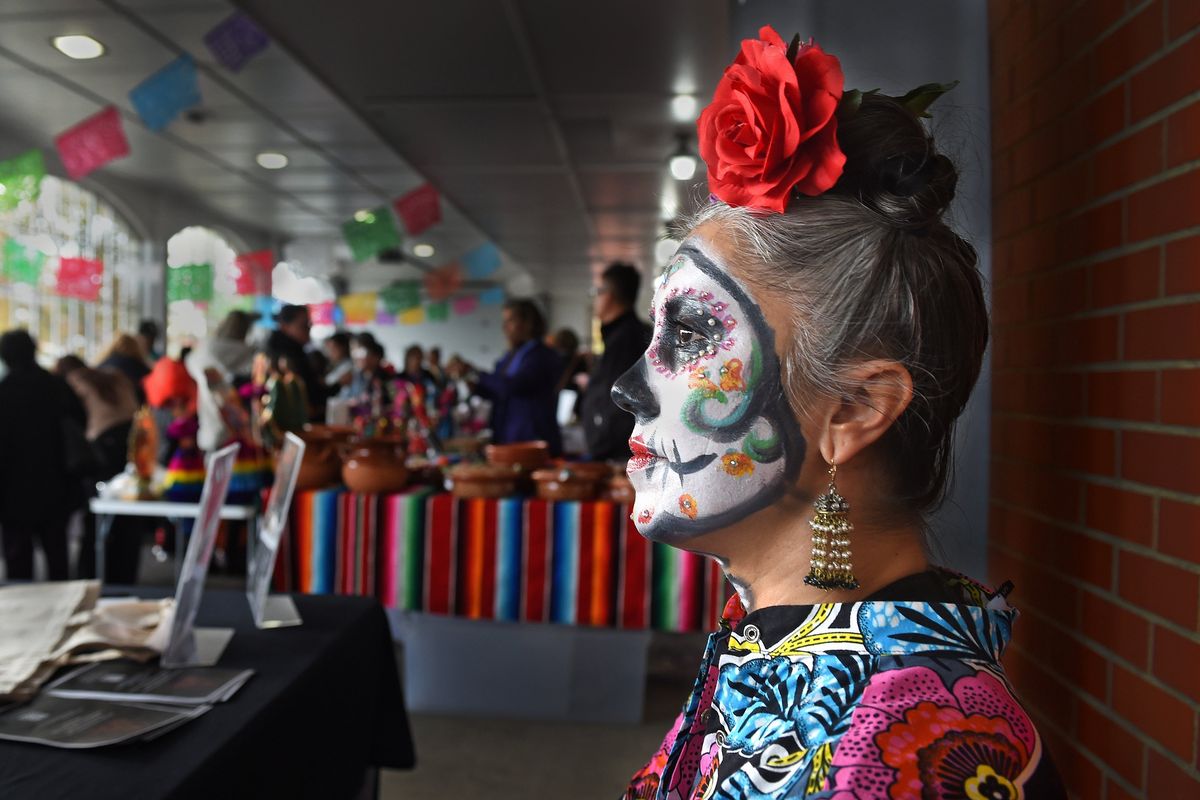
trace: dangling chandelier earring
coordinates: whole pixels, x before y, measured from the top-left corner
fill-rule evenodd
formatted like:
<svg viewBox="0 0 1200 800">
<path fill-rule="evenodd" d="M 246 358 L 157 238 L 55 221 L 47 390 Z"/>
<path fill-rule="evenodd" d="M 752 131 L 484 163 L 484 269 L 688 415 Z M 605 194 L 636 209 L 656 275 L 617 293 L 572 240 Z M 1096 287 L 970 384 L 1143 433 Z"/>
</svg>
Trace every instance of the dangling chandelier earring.
<svg viewBox="0 0 1200 800">
<path fill-rule="evenodd" d="M 808 522 L 813 532 L 810 572 L 803 580 L 806 584 L 824 589 L 858 589 L 860 584 L 853 574 L 849 535 L 854 526 L 848 520 L 849 504 L 838 492 L 835 486 L 837 464 L 832 462 L 829 470 L 830 482 L 826 492 L 816 498 L 814 504 L 815 514 Z"/>
</svg>

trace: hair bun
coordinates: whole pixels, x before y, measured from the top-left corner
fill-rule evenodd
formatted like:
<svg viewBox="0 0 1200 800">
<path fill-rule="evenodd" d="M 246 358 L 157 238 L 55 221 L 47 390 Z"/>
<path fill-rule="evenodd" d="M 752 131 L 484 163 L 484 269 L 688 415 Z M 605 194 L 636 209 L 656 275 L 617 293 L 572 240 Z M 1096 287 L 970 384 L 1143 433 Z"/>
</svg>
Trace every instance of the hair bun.
<svg viewBox="0 0 1200 800">
<path fill-rule="evenodd" d="M 840 123 L 838 137 L 847 158 L 846 168 L 836 190 L 844 194 L 851 194 L 884 217 L 889 224 L 899 229 L 920 232 L 937 223 L 954 198 L 957 181 L 957 170 L 950 159 L 936 151 L 932 138 L 918 119 L 892 98 L 872 95 L 866 97 L 854 115 Z"/>
</svg>

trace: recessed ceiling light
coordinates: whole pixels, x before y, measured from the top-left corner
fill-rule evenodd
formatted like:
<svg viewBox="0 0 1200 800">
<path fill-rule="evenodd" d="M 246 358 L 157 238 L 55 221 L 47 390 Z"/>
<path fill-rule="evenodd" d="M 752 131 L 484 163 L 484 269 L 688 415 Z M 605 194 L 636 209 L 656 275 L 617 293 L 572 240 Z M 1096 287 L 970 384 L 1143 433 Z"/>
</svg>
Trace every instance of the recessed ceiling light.
<svg viewBox="0 0 1200 800">
<path fill-rule="evenodd" d="M 264 152 L 257 154 L 256 160 L 259 166 L 265 169 L 274 170 L 281 169 L 287 166 L 289 161 L 286 155 L 276 152 Z"/>
<path fill-rule="evenodd" d="M 690 122 L 695 120 L 697 111 L 697 100 L 693 95 L 687 94 L 678 94 L 672 99 L 671 106 L 673 115 L 677 121 L 684 122 Z"/>
<path fill-rule="evenodd" d="M 697 169 L 697 157 L 689 151 L 687 134 L 679 134 L 678 139 L 678 147 L 669 160 L 669 169 L 675 180 L 684 181 L 692 179 Z"/>
<path fill-rule="evenodd" d="M 424 243 L 414 245 L 413 250 L 414 255 L 421 258 L 427 258 L 432 257 L 435 253 L 435 248 L 431 245 Z"/>
<path fill-rule="evenodd" d="M 672 176 L 677 180 L 683 181 L 692 179 L 695 174 L 697 167 L 697 161 L 695 156 L 686 153 L 676 155 L 671 158 L 669 166 Z"/>
<path fill-rule="evenodd" d="M 102 56 L 105 52 L 105 47 L 101 42 L 87 35 L 77 34 L 79 35 L 65 35 L 53 37 L 51 41 L 54 47 L 67 56 L 73 59 L 80 60 L 93 59 Z"/>
</svg>

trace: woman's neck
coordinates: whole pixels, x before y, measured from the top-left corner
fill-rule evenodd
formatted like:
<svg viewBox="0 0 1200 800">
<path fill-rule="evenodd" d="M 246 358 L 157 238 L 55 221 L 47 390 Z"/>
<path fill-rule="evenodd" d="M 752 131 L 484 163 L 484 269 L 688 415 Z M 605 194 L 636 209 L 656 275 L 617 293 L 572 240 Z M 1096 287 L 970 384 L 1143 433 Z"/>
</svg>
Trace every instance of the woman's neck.
<svg viewBox="0 0 1200 800">
<path fill-rule="evenodd" d="M 858 523 L 850 536 L 854 574 L 860 587 L 852 590 L 825 590 L 805 584 L 804 577 L 809 571 L 812 536 L 808 523 L 807 505 L 785 500 L 754 515 L 741 525 L 713 535 L 712 552 L 720 554 L 718 560 L 748 611 L 773 606 L 857 601 L 867 597 L 896 580 L 929 568 L 922 532 L 916 524 L 893 526 L 871 523 L 867 518 Z"/>
</svg>

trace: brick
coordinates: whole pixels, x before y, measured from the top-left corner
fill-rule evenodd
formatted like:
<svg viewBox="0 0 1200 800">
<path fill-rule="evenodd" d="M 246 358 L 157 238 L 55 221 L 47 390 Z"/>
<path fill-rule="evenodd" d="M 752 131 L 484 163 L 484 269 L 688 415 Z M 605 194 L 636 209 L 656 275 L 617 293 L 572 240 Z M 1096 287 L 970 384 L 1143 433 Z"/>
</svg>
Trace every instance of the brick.
<svg viewBox="0 0 1200 800">
<path fill-rule="evenodd" d="M 1151 247 L 1094 264 L 1090 268 L 1090 308 L 1102 308 L 1149 300 L 1158 297 L 1159 274 L 1162 257 L 1160 247 Z"/>
<path fill-rule="evenodd" d="M 1194 102 L 1171 115 L 1166 122 L 1166 166 L 1171 167 L 1200 158 L 1200 102 Z M 1200 10 L 1200 3 L 1193 3 L 1194 7 Z"/>
<path fill-rule="evenodd" d="M 1011 147 L 1025 137 L 1032 129 L 1033 122 L 1032 111 L 1032 102 L 1029 97 L 1018 99 L 999 110 L 993 116 L 993 130 L 994 140 L 992 144 L 995 150 L 1003 150 Z"/>
<path fill-rule="evenodd" d="M 1058 232 L 1055 226 L 1042 226 L 1024 232 L 1013 239 L 1011 272 L 1015 275 L 1041 271 L 1057 264 L 1056 239 Z"/>
<path fill-rule="evenodd" d="M 1200 671 L 1197 667 L 1200 663 L 1200 642 L 1194 637 L 1190 638 L 1182 636 L 1168 628 L 1155 625 L 1154 635 L 1153 674 L 1164 683 L 1190 697 L 1200 697 Z"/>
<path fill-rule="evenodd" d="M 991 38 L 992 60 L 993 66 L 1003 66 L 1013 63 L 1020 52 L 1030 42 L 1032 30 L 1032 13 L 1031 4 L 1022 2 L 1014 5 L 1013 10 L 1004 24 L 992 32 Z"/>
<path fill-rule="evenodd" d="M 1195 627 L 1197 599 L 1200 588 L 1200 578 L 1196 574 L 1160 560 L 1124 550 L 1119 557 L 1119 593 L 1123 599 L 1150 612 L 1190 629 Z"/>
<path fill-rule="evenodd" d="M 1096 484 L 1087 484 L 1085 496 L 1085 520 L 1087 527 L 1119 537 L 1123 540 L 1148 546 L 1152 544 L 1154 531 L 1153 498 L 1144 494 L 1124 489 Z"/>
<path fill-rule="evenodd" d="M 1063 167 L 1046 176 L 1035 181 L 1033 185 L 1033 215 L 1035 221 L 1042 222 L 1086 204 L 1092 195 L 1092 163 L 1085 159 Z"/>
<path fill-rule="evenodd" d="M 1192 755 L 1194 712 L 1180 699 L 1119 665 L 1115 665 L 1113 676 L 1113 708 L 1153 739 L 1182 758 L 1190 759 Z"/>
<path fill-rule="evenodd" d="M 1034 710 L 1052 719 L 1069 720 L 1074 712 L 1075 701 L 1071 687 L 1050 673 L 1036 659 L 1011 646 L 1004 654 L 1003 661 L 1006 673 L 1013 685 L 1018 698 L 1027 709 Z"/>
<path fill-rule="evenodd" d="M 1200 303 L 1187 303 L 1140 310 L 1128 313 L 1125 320 L 1124 357 L 1127 361 L 1191 359 L 1200 358 Z"/>
<path fill-rule="evenodd" d="M 1034 561 L 1039 557 L 1036 552 L 1018 553 L 1011 550 L 995 547 L 989 550 L 989 568 L 994 586 L 1010 579 L 1016 588 L 1010 597 L 1017 608 L 1038 611 L 1066 624 L 1073 620 L 1080 590 L 1064 582 L 1051 571 L 1043 568 Z M 1025 619 L 1019 627 L 1036 628 L 1037 623 Z M 1027 616 L 1032 620 L 1033 614 Z"/>
<path fill-rule="evenodd" d="M 1189 32 L 1200 25 L 1200 3 L 1196 3 L 1195 0 L 1168 0 L 1167 11 L 1168 39 L 1173 40 Z"/>
<path fill-rule="evenodd" d="M 1057 263 L 1063 263 L 1095 254 L 1120 245 L 1122 241 L 1122 201 L 1118 200 L 1088 210 L 1059 224 L 1055 233 Z"/>
<path fill-rule="evenodd" d="M 1032 217 L 1031 193 L 1028 187 L 1024 187 L 1008 192 L 997 200 L 994 208 L 993 219 L 996 236 L 1006 236 L 1029 227 Z"/>
<path fill-rule="evenodd" d="M 1008 370 L 996 370 L 992 378 L 994 412 L 1016 412 L 1049 416 L 1082 416 L 1085 412 L 1084 396 L 1085 376 L 1079 373 L 1067 372 L 1045 372 L 1031 373 Z"/>
<path fill-rule="evenodd" d="M 1115 314 L 1067 321 L 1058 326 L 1054 332 L 1054 363 L 1062 365 L 1088 364 L 1115 361 L 1118 357 L 1119 335 L 1119 321 Z"/>
<path fill-rule="evenodd" d="M 1142 764 L 1144 756 L 1144 745 L 1118 722 L 1106 716 L 1086 703 L 1080 703 L 1077 716 L 1076 739 L 1112 770 L 1130 783 L 1140 786 Z"/>
<path fill-rule="evenodd" d="M 995 327 L 1024 321 L 1028 317 L 1029 305 L 1030 281 L 1020 276 L 1001 285 L 994 283 L 992 293 L 992 320 Z"/>
<path fill-rule="evenodd" d="M 1167 424 L 1191 426 L 1200 426 L 1200 369 L 1181 369 L 1179 370 L 1166 370 L 1162 372 L 1161 420 Z"/>
<path fill-rule="evenodd" d="M 1122 435 L 1122 458 L 1121 471 L 1122 477 L 1147 484 L 1186 493 L 1200 494 L 1200 438 L 1139 431 L 1124 431 Z"/>
<path fill-rule="evenodd" d="M 1155 800 L 1171 800 L 1175 798 L 1193 798 L 1200 797 L 1200 776 L 1186 772 L 1166 757 L 1152 749 L 1149 754 L 1146 787 L 1146 797 Z"/>
<path fill-rule="evenodd" d="M 1068 112 L 1082 103 L 1084 97 L 1090 93 L 1090 89 L 1097 88 L 1091 76 L 1091 59 L 1083 58 L 1065 63 L 1059 70 L 1042 83 L 1033 95 L 1033 124 L 1036 128 L 1060 119 Z"/>
<path fill-rule="evenodd" d="M 1088 416 L 1143 421 L 1154 421 L 1156 417 L 1156 393 L 1157 373 L 1149 371 L 1123 371 L 1119 372 L 1097 372 L 1088 374 Z"/>
<path fill-rule="evenodd" d="M 1091 52 L 1093 74 L 1098 85 L 1104 85 L 1124 74 L 1159 50 L 1163 44 L 1163 11 L 1161 1 L 1152 3 L 1125 22 Z"/>
<path fill-rule="evenodd" d="M 1064 20 L 1062 46 L 1064 59 L 1069 58 L 1096 41 L 1100 34 L 1113 25 L 1122 17 L 1125 11 L 1125 2 L 1121 0 L 1094 0 L 1091 2 L 1078 4 Z"/>
<path fill-rule="evenodd" d="M 1191 236 L 1170 242 L 1165 247 L 1165 291 L 1167 295 L 1194 293 L 1200 293 L 1200 236 Z"/>
<path fill-rule="evenodd" d="M 1138 120 L 1181 99 L 1195 90 L 1195 75 L 1200 73 L 1200 37 L 1193 37 L 1131 78 L 1130 87 L 1132 121 Z"/>
<path fill-rule="evenodd" d="M 1020 141 L 1014 148 L 1012 154 L 1012 175 L 1013 185 L 1021 186 L 1037 176 L 1045 173 L 1060 163 L 1060 134 L 1056 127 L 1052 126 L 1036 132 Z"/>
<path fill-rule="evenodd" d="M 1087 535 L 1053 527 L 1050 534 L 1037 543 L 1036 550 L 1042 553 L 1048 566 L 1053 567 L 1058 573 L 1078 579 L 1104 589 L 1111 588 L 1112 582 L 1113 546 Z"/>
<path fill-rule="evenodd" d="M 1160 123 L 1145 128 L 1115 142 L 1097 153 L 1094 158 L 1094 190 L 1097 196 L 1105 195 L 1135 183 L 1151 178 L 1164 169 L 1164 125 Z"/>
<path fill-rule="evenodd" d="M 1150 623 L 1142 617 L 1107 600 L 1093 592 L 1082 592 L 1080 631 L 1084 636 L 1096 642 L 1132 664 L 1144 669 L 1150 665 Z"/>
<path fill-rule="evenodd" d="M 1070 158 L 1085 154 L 1101 142 L 1119 133 L 1126 125 L 1126 97 L 1129 84 L 1121 83 L 1067 115 L 1060 131 L 1061 138 L 1060 149 L 1063 158 Z"/>
<path fill-rule="evenodd" d="M 1117 780 L 1110 776 L 1106 776 L 1104 782 L 1104 796 L 1105 800 L 1142 800 L 1142 796 L 1129 793 L 1123 787 Z"/>
<path fill-rule="evenodd" d="M 1039 663 L 1068 685 L 1085 691 L 1098 699 L 1106 698 L 1107 694 L 1109 660 L 1097 652 L 1087 643 L 1075 637 L 1067 624 L 1057 624 L 1045 619 L 1041 611 L 1024 615 L 1014 627 L 1014 631 L 1021 629 L 1019 640 L 1026 653 L 1035 654 Z"/>
<path fill-rule="evenodd" d="M 1050 432 L 1050 464 L 1060 468 L 1100 475 L 1116 475 L 1117 467 L 1116 434 L 1113 430 L 1076 425 L 1056 424 Z"/>
<path fill-rule="evenodd" d="M 1040 24 L 1035 28 L 1041 32 L 1033 42 L 1027 52 L 1013 63 L 1013 89 L 1018 96 L 1027 92 L 1062 64 L 1059 51 L 1060 43 L 1059 31 L 1057 27 Z M 1036 10 L 1037 4 L 1031 4 Z"/>
<path fill-rule="evenodd" d="M 1000 462 L 994 462 L 992 468 L 993 497 L 1019 507 L 1040 513 L 1057 520 L 1068 522 L 1079 522 L 1082 486 L 1078 480 L 1029 465 Z"/>
<path fill-rule="evenodd" d="M 1164 554 L 1187 560 L 1200 565 L 1200 505 L 1163 498 L 1159 500 L 1158 539 L 1158 551 Z M 1196 672 L 1200 676 L 1200 668 Z"/>
<path fill-rule="evenodd" d="M 1030 290 L 1031 317 L 1043 320 L 1055 317 L 1068 315 L 1084 310 L 1087 305 L 1088 270 L 1084 267 L 1078 267 L 1072 269 L 1034 276 Z"/>
<path fill-rule="evenodd" d="M 1200 205 L 1195 201 L 1200 195 L 1200 169 L 1196 169 L 1138 191 L 1129 197 L 1128 236 L 1130 243 L 1170 233 L 1200 224 Z"/>
<path fill-rule="evenodd" d="M 1061 736 L 1040 720 L 1035 719 L 1042 737 L 1044 748 L 1048 751 L 1062 778 L 1064 786 L 1071 792 L 1070 797 L 1088 800 L 1101 797 L 1104 775 L 1092 757 L 1088 756 L 1074 739 Z M 1054 723 L 1063 724 L 1062 720 L 1055 719 Z"/>
</svg>

